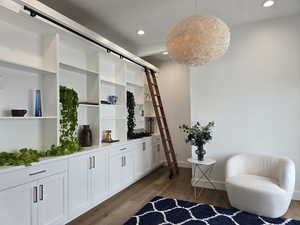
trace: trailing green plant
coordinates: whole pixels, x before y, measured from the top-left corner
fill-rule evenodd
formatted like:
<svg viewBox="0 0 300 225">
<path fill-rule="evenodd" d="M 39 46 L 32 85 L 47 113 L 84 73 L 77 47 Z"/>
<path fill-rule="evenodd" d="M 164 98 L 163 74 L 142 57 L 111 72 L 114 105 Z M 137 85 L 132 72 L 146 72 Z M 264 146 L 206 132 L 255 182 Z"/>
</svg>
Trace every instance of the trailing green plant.
<svg viewBox="0 0 300 225">
<path fill-rule="evenodd" d="M 61 116 L 60 121 L 60 145 L 58 146 L 52 145 L 51 148 L 43 152 L 43 156 L 47 157 L 52 156 L 60 156 L 72 154 L 83 150 L 79 143 L 78 139 L 76 135 L 76 131 L 78 124 L 78 112 L 77 112 L 79 105 L 79 100 L 77 92 L 74 89 L 68 88 L 64 86 L 60 86 L 60 98 L 61 108 L 60 112 Z"/>
<path fill-rule="evenodd" d="M 60 86 L 60 94 L 61 112 L 60 126 L 61 125 L 60 133 L 61 131 L 60 140 L 61 145 L 63 145 L 67 144 L 71 141 L 72 142 L 78 142 L 76 135 L 76 129 L 78 125 L 78 115 L 77 110 L 79 105 L 79 101 L 77 92 L 73 89 L 68 88 L 64 86 Z"/>
<path fill-rule="evenodd" d="M 135 107 L 136 105 L 134 95 L 132 92 L 127 91 L 127 108 L 128 112 L 127 123 L 128 128 L 127 132 L 127 136 L 130 140 L 132 136 L 133 138 L 134 133 L 134 129 L 136 125 L 135 120 Z"/>
<path fill-rule="evenodd" d="M 135 113 L 135 109 L 136 105 L 134 95 L 132 92 L 127 91 L 127 107 L 128 113 L 127 122 L 128 128 L 127 135 L 128 139 L 136 139 L 151 136 L 151 134 L 146 132 L 142 132 L 136 133 L 134 131 L 135 126 L 136 128 Z"/>
<path fill-rule="evenodd" d="M 60 156 L 72 154 L 84 150 L 80 146 L 78 140 L 76 136 L 76 129 L 78 125 L 78 116 L 77 111 L 79 104 L 78 95 L 75 90 L 62 86 L 60 86 L 61 117 L 60 122 L 61 127 L 60 131 L 61 133 L 59 146 L 52 145 L 50 149 L 44 151 L 40 151 L 32 149 L 24 148 L 12 153 L 4 152 L 0 152 L 0 166 L 17 166 L 21 165 L 30 166 L 34 162 L 38 162 L 42 157 Z"/>
<path fill-rule="evenodd" d="M 1 152 L 0 155 L 0 166 L 15 166 L 24 165 L 29 166 L 34 162 L 38 162 L 41 156 L 39 152 L 36 150 L 25 148 L 23 148 L 16 152 L 11 153 L 5 152 Z"/>
</svg>

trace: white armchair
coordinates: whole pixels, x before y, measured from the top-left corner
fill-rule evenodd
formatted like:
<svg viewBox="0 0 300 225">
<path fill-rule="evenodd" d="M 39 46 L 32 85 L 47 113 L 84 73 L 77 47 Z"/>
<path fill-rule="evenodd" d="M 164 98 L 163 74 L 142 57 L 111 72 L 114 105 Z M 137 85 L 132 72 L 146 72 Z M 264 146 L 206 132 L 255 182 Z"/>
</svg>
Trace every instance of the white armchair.
<svg viewBox="0 0 300 225">
<path fill-rule="evenodd" d="M 280 217 L 285 214 L 291 201 L 295 185 L 295 165 L 290 159 L 264 155 L 254 154 L 240 154 L 235 156 L 234 156 L 228 160 L 226 168 L 226 187 L 229 199 L 232 206 L 240 210 L 263 216 L 277 218 L 275 217 Z"/>
</svg>

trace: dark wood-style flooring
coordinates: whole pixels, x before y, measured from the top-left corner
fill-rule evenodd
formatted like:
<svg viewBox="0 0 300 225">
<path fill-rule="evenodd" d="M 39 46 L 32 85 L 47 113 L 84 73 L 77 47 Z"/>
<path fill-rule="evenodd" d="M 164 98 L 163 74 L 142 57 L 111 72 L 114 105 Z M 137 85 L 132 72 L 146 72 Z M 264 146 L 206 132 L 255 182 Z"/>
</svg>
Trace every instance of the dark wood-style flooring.
<svg viewBox="0 0 300 225">
<path fill-rule="evenodd" d="M 180 169 L 180 175 L 169 181 L 167 168 L 160 168 L 133 185 L 88 212 L 67 225 L 121 225 L 125 222 L 144 205 L 155 196 L 162 196 L 184 200 L 195 202 L 193 189 L 190 184 L 191 174 L 191 169 Z M 225 191 L 216 191 L 207 189 L 203 189 L 196 202 L 204 203 L 226 208 L 230 207 L 230 205 Z M 300 219 L 300 201 L 293 201 L 285 217 L 289 218 Z"/>
</svg>

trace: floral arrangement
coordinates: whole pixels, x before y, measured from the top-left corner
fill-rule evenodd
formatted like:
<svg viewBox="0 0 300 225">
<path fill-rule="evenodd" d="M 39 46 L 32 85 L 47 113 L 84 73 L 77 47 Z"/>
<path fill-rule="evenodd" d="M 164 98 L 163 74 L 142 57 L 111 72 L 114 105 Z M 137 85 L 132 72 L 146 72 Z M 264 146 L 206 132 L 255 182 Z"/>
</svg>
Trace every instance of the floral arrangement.
<svg viewBox="0 0 300 225">
<path fill-rule="evenodd" d="M 202 146 L 209 142 L 212 138 L 212 128 L 214 127 L 215 123 L 212 121 L 205 126 L 200 126 L 202 125 L 198 122 L 194 125 L 190 127 L 186 125 L 179 126 L 180 130 L 181 128 L 185 134 L 185 139 L 186 143 L 188 143 L 194 146 L 197 146 L 196 154 L 198 155 L 198 160 L 203 160 L 203 158 L 206 153 Z"/>
<path fill-rule="evenodd" d="M 212 122 L 210 122 L 205 126 L 200 126 L 202 125 L 198 122 L 194 125 L 191 127 L 190 127 L 186 125 L 185 124 L 179 127 L 179 128 L 183 130 L 183 131 L 186 135 L 186 143 L 189 143 L 194 146 L 199 146 L 203 145 L 207 143 L 212 139 L 212 134 L 211 136 L 212 131 L 212 127 L 213 128 L 215 124 L 212 120 Z"/>
</svg>

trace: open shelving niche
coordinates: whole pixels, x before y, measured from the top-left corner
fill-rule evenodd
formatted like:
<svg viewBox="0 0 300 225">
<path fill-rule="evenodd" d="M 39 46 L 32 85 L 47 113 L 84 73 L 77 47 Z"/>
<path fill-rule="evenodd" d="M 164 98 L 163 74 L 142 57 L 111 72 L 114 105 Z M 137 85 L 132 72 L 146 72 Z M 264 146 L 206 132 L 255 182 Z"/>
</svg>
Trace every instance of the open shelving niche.
<svg viewBox="0 0 300 225">
<path fill-rule="evenodd" d="M 127 133 L 126 94 L 126 82 L 125 65 L 124 61 L 117 56 L 113 54 L 109 54 L 105 51 L 99 52 L 100 86 L 100 96 L 101 101 L 108 101 L 109 96 L 117 96 L 118 98 L 116 105 L 110 104 L 101 104 L 100 111 L 100 116 L 101 120 L 100 125 L 100 138 L 102 144 L 104 135 L 105 130 L 112 130 L 112 140 L 118 140 L 121 142 L 127 141 Z"/>
<path fill-rule="evenodd" d="M 135 109 L 135 117 L 136 125 L 135 130 L 137 131 L 141 130 L 141 131 L 145 129 L 145 98 L 144 100 L 145 94 L 145 87 L 144 89 L 145 82 L 144 69 L 132 63 L 127 61 L 126 66 L 127 89 L 127 91 L 133 92 L 135 99 L 136 106 Z"/>
<path fill-rule="evenodd" d="M 15 13 L 0 7 L 0 27 L 1 31 L 0 40 L 0 141 L 1 139 L 0 151 L 6 151 L 11 152 L 25 147 L 43 150 L 48 148 L 53 144 L 57 144 L 57 126 L 58 122 L 57 115 L 57 100 L 58 96 L 56 67 L 58 38 L 57 34 L 50 29 L 47 29 L 45 25 L 41 26 L 40 22 L 35 21 L 30 24 L 26 22 L 28 16 L 20 13 L 17 17 Z M 42 93 L 42 105 L 43 117 L 34 117 L 34 103 L 33 94 L 35 89 L 40 89 Z M 27 109 L 26 117 L 18 118 L 11 116 L 11 109 Z"/>
<path fill-rule="evenodd" d="M 100 128 L 99 119 L 99 77 L 98 73 L 99 69 L 98 58 L 98 54 L 94 48 L 80 45 L 74 40 L 67 37 L 62 37 L 60 43 L 59 75 L 59 84 L 75 90 L 78 94 L 80 104 L 78 110 L 78 133 L 82 125 L 90 125 L 91 130 L 92 132 L 93 146 L 99 145 L 99 126 Z M 87 104 L 90 102 L 94 104 Z"/>
</svg>

